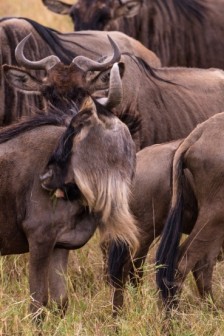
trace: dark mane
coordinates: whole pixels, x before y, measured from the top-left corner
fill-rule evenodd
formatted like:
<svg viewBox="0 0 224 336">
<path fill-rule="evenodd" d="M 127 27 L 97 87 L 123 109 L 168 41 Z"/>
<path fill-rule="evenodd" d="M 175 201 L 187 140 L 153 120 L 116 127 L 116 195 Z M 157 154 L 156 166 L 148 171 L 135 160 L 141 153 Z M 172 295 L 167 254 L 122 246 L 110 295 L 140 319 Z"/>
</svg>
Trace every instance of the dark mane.
<svg viewBox="0 0 224 336">
<path fill-rule="evenodd" d="M 69 125 L 66 130 L 61 137 L 58 143 L 57 147 L 51 156 L 48 162 L 48 165 L 52 164 L 56 164 L 58 166 L 62 169 L 64 169 L 65 163 L 69 160 L 73 143 L 73 138 L 78 134 L 79 134 L 83 126 L 86 122 L 86 121 L 92 112 L 88 109 L 84 110 L 83 109 L 81 113 L 77 113 L 71 120 Z"/>
<path fill-rule="evenodd" d="M 24 20 L 31 24 L 36 31 L 52 50 L 56 56 L 57 55 L 60 58 L 62 62 L 66 64 L 70 64 L 72 60 L 76 55 L 75 53 L 71 51 L 71 49 L 64 46 L 59 37 L 60 33 L 53 29 L 44 26 L 30 19 L 21 17 L 8 17 L 1 19 L 0 22 L 3 22 L 9 19 L 19 19 Z M 13 37 L 15 33 L 14 31 L 10 31 L 9 26 L 4 26 L 5 33 L 6 33 L 8 38 L 10 38 L 10 46 L 14 54 L 15 47 L 17 46 Z"/>
<path fill-rule="evenodd" d="M 24 117 L 23 116 L 22 120 L 14 124 L 4 127 L 0 128 L 0 144 L 1 144 L 14 138 L 18 136 L 23 133 L 27 132 L 34 129 L 35 128 L 48 125 L 61 126 L 66 126 L 66 119 L 68 118 L 68 114 L 66 114 L 58 110 L 54 109 L 55 110 L 50 111 L 46 114 L 42 113 L 40 113 L 34 116 Z"/>
<path fill-rule="evenodd" d="M 163 82 L 175 85 L 181 85 L 171 81 L 167 80 L 161 77 L 156 74 L 156 69 L 152 67 L 141 58 L 133 55 L 134 54 L 126 53 L 122 53 L 122 55 L 125 55 L 130 57 L 136 64 L 139 67 L 140 71 L 144 72 L 144 76 L 145 74 L 150 80 L 155 79 L 156 79 Z M 160 71 L 162 69 L 161 67 Z"/>
<path fill-rule="evenodd" d="M 125 124 L 126 124 L 130 132 L 132 137 L 134 137 L 136 133 L 137 133 L 141 130 L 142 126 L 141 122 L 142 120 L 141 116 L 138 114 L 136 115 L 134 106 L 127 106 L 123 112 L 122 110 L 122 115 L 119 116 L 119 119 Z"/>
<path fill-rule="evenodd" d="M 203 22 L 206 17 L 207 13 L 207 9 L 208 9 L 204 3 L 204 0 L 174 0 L 174 4 L 177 9 L 189 20 L 197 19 L 199 22 Z"/>
<path fill-rule="evenodd" d="M 71 122 L 64 133 L 60 139 L 57 147 L 51 156 L 48 162 L 48 165 L 55 164 L 59 166 L 62 170 L 66 163 L 69 159 L 73 142 L 73 137 L 77 134 L 76 131 Z"/>
<path fill-rule="evenodd" d="M 62 168 L 66 165 L 65 164 L 69 159 L 71 153 L 71 149 L 73 144 L 73 140 L 76 135 L 80 133 L 80 132 L 83 127 L 83 125 L 88 124 L 88 119 L 92 112 L 89 108 L 81 111 L 81 113 L 76 114 L 71 120 L 69 125 L 59 141 L 57 148 L 55 150 L 51 156 L 49 160 L 48 165 L 55 164 Z M 140 123 L 139 116 L 132 116 L 126 112 L 118 118 L 123 121 L 129 128 L 131 134 L 136 133 L 140 127 Z M 95 100 L 94 101 L 96 107 L 98 116 L 102 115 L 113 118 L 114 114 L 106 109 L 105 107 L 101 105 Z"/>
<path fill-rule="evenodd" d="M 56 30 L 42 25 L 35 21 L 34 20 L 22 17 L 6 17 L 1 19 L 0 18 L 0 23 L 5 21 L 9 19 L 19 19 L 24 20 L 31 24 L 36 31 L 39 35 L 46 43 L 56 56 L 57 55 L 64 64 L 69 65 L 73 59 L 77 55 L 74 50 L 76 49 L 71 45 L 77 46 L 92 53 L 100 56 L 100 54 L 93 52 L 89 49 L 71 40 L 70 41 L 63 39 L 64 35 L 75 37 L 75 33 L 69 34 L 61 33 Z M 13 37 L 14 32 L 10 32 L 8 28 L 4 27 L 6 30 L 7 35 L 12 34 L 12 36 L 10 39 L 10 45 L 13 52 L 16 46 Z"/>
</svg>

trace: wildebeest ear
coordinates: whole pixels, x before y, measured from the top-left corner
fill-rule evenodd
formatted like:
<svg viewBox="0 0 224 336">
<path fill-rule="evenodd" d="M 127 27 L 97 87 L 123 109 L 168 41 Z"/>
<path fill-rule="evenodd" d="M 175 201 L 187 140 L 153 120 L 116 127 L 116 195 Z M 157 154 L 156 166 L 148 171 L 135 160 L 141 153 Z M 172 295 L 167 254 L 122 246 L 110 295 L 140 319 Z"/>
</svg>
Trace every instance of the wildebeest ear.
<svg viewBox="0 0 224 336">
<path fill-rule="evenodd" d="M 58 13 L 56 14 L 69 15 L 70 13 L 70 12 L 72 5 L 65 3 L 61 1 L 55 0 L 42 0 L 43 4 L 50 10 L 53 12 Z"/>
<path fill-rule="evenodd" d="M 33 93 L 40 94 L 41 83 L 26 71 L 12 66 L 4 65 L 3 67 L 4 75 L 8 83 L 19 91 L 28 93 L 33 94 Z"/>
<path fill-rule="evenodd" d="M 134 1 L 130 0 L 126 0 L 126 3 L 125 3 L 117 8 L 114 13 L 114 19 L 115 19 L 121 16 L 127 17 L 129 18 L 134 16 L 138 14 L 140 10 L 142 4 L 142 0 L 138 0 Z"/>
</svg>

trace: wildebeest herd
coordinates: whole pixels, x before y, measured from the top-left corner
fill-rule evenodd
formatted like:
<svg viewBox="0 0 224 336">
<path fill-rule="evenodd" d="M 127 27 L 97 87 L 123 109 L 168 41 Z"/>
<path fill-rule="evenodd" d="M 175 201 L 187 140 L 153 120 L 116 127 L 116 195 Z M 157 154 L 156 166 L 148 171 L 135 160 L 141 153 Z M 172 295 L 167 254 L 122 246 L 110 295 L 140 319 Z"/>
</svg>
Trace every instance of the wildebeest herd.
<svg viewBox="0 0 224 336">
<path fill-rule="evenodd" d="M 0 19 L 0 96 L 1 100 L 0 115 L 0 247 L 1 255 L 30 252 L 29 277 L 31 300 L 31 312 L 37 314 L 39 308 L 48 304 L 48 292 L 64 313 L 68 303 L 65 279 L 69 250 L 82 247 L 99 228 L 108 279 L 114 288 L 113 309 L 115 313 L 122 307 L 124 286 L 128 278 L 137 287 L 143 273 L 143 266 L 150 246 L 156 237 L 161 236 L 156 256 L 156 280 L 164 305 L 168 310 L 177 305 L 182 285 L 188 273 L 192 271 L 201 297 L 212 296 L 212 281 L 213 267 L 222 248 L 224 237 L 223 223 L 224 217 L 222 205 L 223 151 L 222 133 L 224 126 L 224 44 L 224 3 L 220 0 L 157 0 L 153 1 L 113 0 L 78 0 L 73 7 L 58 0 L 42 0 L 50 10 L 70 15 L 74 21 L 75 32 L 62 33 L 44 26 L 30 19 L 13 17 Z M 187 234 L 188 238 L 180 245 L 181 233 Z"/>
</svg>

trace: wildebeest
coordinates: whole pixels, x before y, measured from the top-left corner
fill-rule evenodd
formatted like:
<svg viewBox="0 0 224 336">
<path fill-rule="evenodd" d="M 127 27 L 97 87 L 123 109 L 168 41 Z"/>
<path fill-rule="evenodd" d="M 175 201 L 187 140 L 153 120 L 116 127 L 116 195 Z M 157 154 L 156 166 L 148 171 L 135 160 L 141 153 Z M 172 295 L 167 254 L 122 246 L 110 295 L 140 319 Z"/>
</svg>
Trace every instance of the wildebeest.
<svg viewBox="0 0 224 336">
<path fill-rule="evenodd" d="M 57 302 L 60 308 L 66 309 L 67 303 L 66 286 L 64 276 L 66 269 L 68 254 L 67 250 L 79 248 L 85 244 L 91 237 L 98 227 L 103 240 L 111 239 L 126 241 L 135 249 L 138 244 L 138 234 L 134 218 L 129 209 L 130 186 L 135 170 L 135 146 L 127 126 L 123 123 L 106 108 L 92 101 L 88 96 L 80 112 L 73 107 L 73 116 L 67 128 L 64 126 L 66 119 L 64 114 L 55 110 L 47 115 L 38 115 L 16 124 L 3 128 L 0 133 L 0 233 L 0 247 L 1 255 L 30 252 L 29 267 L 30 291 L 32 297 L 31 306 L 31 312 L 39 315 L 39 308 L 43 305 L 47 305 L 48 297 L 48 286 L 51 299 Z"/>
<path fill-rule="evenodd" d="M 98 97 L 102 104 L 108 97 L 107 93 L 112 77 L 112 69 L 118 69 L 120 74 L 117 78 L 122 77 L 123 95 L 118 95 L 120 103 L 117 107 L 113 108 L 114 113 L 127 123 L 130 127 L 137 150 L 151 144 L 172 139 L 180 138 L 188 134 L 195 125 L 218 111 L 222 111 L 224 102 L 223 91 L 223 71 L 216 69 L 204 70 L 200 69 L 170 68 L 152 69 L 139 59 L 126 54 L 120 55 L 119 50 L 115 43 L 110 40 L 114 50 L 114 54 L 99 62 L 93 62 L 86 58 L 75 58 L 69 66 L 65 66 L 54 56 L 54 66 L 47 69 L 47 76 L 44 81 L 38 81 L 34 78 L 29 76 L 28 72 L 17 67 L 4 67 L 8 80 L 13 81 L 20 90 L 37 90 L 43 93 L 52 104 L 66 98 L 67 108 L 77 104 L 81 106 L 82 102 L 82 89 L 87 90 L 90 95 L 97 95 L 101 93 L 103 97 Z M 16 53 L 20 64 L 26 67 L 35 67 L 49 63 L 44 60 L 30 62 L 24 55 L 23 51 L 27 38 L 18 45 Z M 124 247 L 116 244 L 113 250 L 114 254 L 120 254 L 120 247 L 124 252 Z M 126 71 L 127 66 L 131 66 L 132 74 Z M 114 66 L 115 60 L 119 65 Z M 121 86 L 120 79 L 117 85 Z M 60 92 L 64 92 L 62 98 Z M 117 86 L 115 81 L 113 87 Z"/>
<path fill-rule="evenodd" d="M 119 95 L 120 104 L 112 110 L 117 116 L 129 125 L 137 150 L 146 146 L 165 141 L 184 137 L 199 123 L 218 111 L 222 111 L 224 107 L 224 98 L 223 94 L 224 84 L 223 70 L 214 69 L 204 70 L 200 69 L 170 68 L 152 69 L 138 59 L 125 54 L 120 55 L 118 46 L 111 41 L 115 53 L 101 62 L 94 62 L 82 57 L 74 60 L 69 66 L 64 66 L 57 57 L 53 67 L 48 69 L 46 80 L 40 82 L 29 76 L 26 70 L 22 70 L 17 67 L 4 67 L 6 76 L 21 90 L 31 90 L 35 89 L 43 93 L 48 100 L 53 104 L 66 98 L 66 107 L 82 104 L 82 88 L 88 89 L 89 94 L 96 95 L 100 92 L 106 96 L 99 98 L 102 104 L 106 98 L 112 76 L 113 62 L 118 62 L 116 68 L 120 74 L 117 78 L 122 77 L 123 95 Z M 18 45 L 16 54 L 19 55 L 19 61 L 22 65 L 31 67 L 46 64 L 46 60 L 31 62 L 25 57 L 23 51 L 27 38 Z M 114 255 L 119 254 L 127 247 L 116 245 L 113 249 Z M 132 74 L 125 69 L 128 65 L 132 68 Z M 114 80 L 113 88 L 117 86 Z M 121 86 L 120 79 L 117 85 Z M 64 92 L 61 98 L 60 92 Z"/>
<path fill-rule="evenodd" d="M 23 18 L 2 18 L 0 21 L 0 98 L 1 102 L 0 109 L 0 125 L 6 125 L 17 119 L 23 114 L 29 116 L 34 110 L 46 108 L 40 95 L 33 94 L 25 95 L 11 87 L 5 81 L 2 72 L 2 64 L 18 65 L 14 55 L 17 44 L 26 36 L 30 33 L 33 33 L 26 45 L 25 55 L 31 60 L 41 59 L 45 57 L 53 54 L 59 57 L 64 64 L 70 64 L 74 57 L 78 55 L 84 55 L 92 59 L 98 59 L 103 56 L 110 54 L 110 47 L 106 32 L 94 32 L 94 31 L 71 33 L 61 33 L 55 30 L 46 27 L 32 20 Z M 158 66 L 160 62 L 156 55 L 143 46 L 137 41 L 119 32 L 111 32 L 111 36 L 118 45 L 122 52 L 128 52 L 142 58 L 147 62 L 153 66 Z M 44 77 L 44 71 L 31 70 L 31 74 L 38 78 Z"/>
<path fill-rule="evenodd" d="M 43 0 L 43 3 L 51 10 L 58 13 L 70 15 L 75 25 L 75 30 L 89 29 L 113 31 L 116 30 L 122 31 L 140 41 L 147 47 L 158 55 L 161 61 L 163 66 L 184 66 L 208 68 L 209 67 L 215 67 L 224 69 L 224 42 L 222 37 L 224 32 L 224 8 L 222 0 L 159 0 L 79 0 L 73 5 L 69 5 L 57 0 Z"/>
<path fill-rule="evenodd" d="M 191 270 L 195 270 L 198 278 L 202 280 L 203 284 L 200 292 L 205 296 L 209 294 L 212 298 L 212 288 L 211 284 L 213 269 L 216 259 L 224 239 L 223 220 L 224 220 L 223 203 L 223 160 L 224 156 L 223 149 L 224 139 L 223 135 L 224 123 L 224 112 L 214 116 L 196 127 L 191 133 L 181 144 L 174 155 L 173 164 L 173 180 L 171 208 L 165 226 L 157 253 L 157 262 L 160 267 L 157 273 L 157 283 L 162 295 L 164 302 L 169 308 L 178 303 L 178 298 L 176 294 L 180 293 L 182 283 L 187 275 Z M 194 192 L 198 205 L 198 215 L 196 223 L 191 233 L 185 241 L 179 246 L 181 231 L 181 222 L 182 212 L 184 208 L 183 201 L 183 192 L 182 179 L 184 170 L 189 171 L 193 178 L 193 184 Z"/>
<path fill-rule="evenodd" d="M 81 102 L 82 98 L 77 93 L 77 88 L 83 87 L 93 96 L 102 95 L 102 101 L 107 95 L 107 91 L 110 85 L 110 78 L 112 63 L 117 62 L 122 80 L 123 93 L 120 103 L 112 110 L 120 119 L 129 125 L 132 136 L 136 144 L 136 149 L 138 150 L 152 144 L 165 142 L 187 136 L 196 125 L 216 113 L 224 110 L 224 74 L 222 70 L 216 69 L 167 68 L 153 69 L 140 59 L 128 54 L 121 54 L 115 42 L 108 42 L 116 52 L 116 60 L 110 55 L 103 61 L 93 62 L 88 58 L 79 56 L 78 68 L 75 59 L 68 65 L 63 65 L 59 58 L 54 56 L 54 65 L 47 70 L 47 77 L 43 80 L 37 80 L 29 75 L 26 69 L 21 70 L 17 67 L 5 66 L 5 74 L 10 81 L 14 79 L 14 85 L 21 91 L 41 92 L 53 105 L 59 101 L 64 104 L 66 99 L 66 108 Z M 45 68 L 45 61 L 31 61 L 23 56 L 24 45 L 28 38 L 24 38 L 17 47 L 20 52 L 19 61 L 22 66 L 30 68 Z M 114 60 L 107 63 L 109 59 Z"/>
<path fill-rule="evenodd" d="M 162 232 L 170 207 L 172 183 L 172 163 L 175 152 L 180 144 L 184 140 L 175 140 L 177 141 L 154 145 L 147 147 L 137 153 L 136 173 L 132 189 L 132 196 L 130 204 L 130 208 L 135 218 L 140 233 L 139 240 L 139 247 L 132 258 L 124 245 L 122 249 L 114 249 L 114 244 L 109 251 L 108 273 L 110 282 L 115 287 L 113 302 L 114 313 L 122 306 L 123 300 L 123 291 L 128 275 L 134 286 L 138 284 L 143 274 L 143 266 L 149 249 L 152 243 Z M 183 232 L 189 235 L 196 220 L 198 211 L 197 204 L 191 184 L 191 177 L 186 171 L 183 175 L 184 212 L 183 215 Z M 201 281 L 197 279 L 197 274 L 194 273 L 199 290 L 202 286 Z"/>
</svg>

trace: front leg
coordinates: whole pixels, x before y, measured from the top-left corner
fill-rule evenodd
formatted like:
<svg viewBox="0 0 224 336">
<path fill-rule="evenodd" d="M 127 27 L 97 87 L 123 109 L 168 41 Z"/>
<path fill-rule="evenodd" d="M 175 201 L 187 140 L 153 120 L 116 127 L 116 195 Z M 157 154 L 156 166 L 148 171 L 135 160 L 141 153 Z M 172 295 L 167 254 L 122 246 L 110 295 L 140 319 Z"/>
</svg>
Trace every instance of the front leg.
<svg viewBox="0 0 224 336">
<path fill-rule="evenodd" d="M 129 247 L 128 245 L 122 242 L 116 243 L 118 242 L 111 241 L 108 245 L 108 276 L 111 284 L 113 288 L 113 314 L 115 318 L 123 305 L 124 293 L 124 289 L 131 266 L 131 257 Z"/>
<path fill-rule="evenodd" d="M 38 240 L 32 239 L 32 241 L 29 241 L 30 249 L 29 272 L 29 279 L 31 300 L 30 309 L 31 313 L 33 313 L 37 319 L 42 318 L 42 313 L 40 308 L 47 305 L 48 301 L 48 279 L 49 273 L 50 259 L 53 249 L 54 244 L 47 242 L 43 243 L 38 243 Z"/>
<path fill-rule="evenodd" d="M 67 267 L 69 252 L 68 250 L 55 248 L 52 253 L 50 262 L 49 283 L 49 287 L 51 300 L 52 300 L 57 303 L 58 307 L 62 312 L 62 316 L 65 313 L 68 305 L 68 301 L 66 281 Z"/>
</svg>

